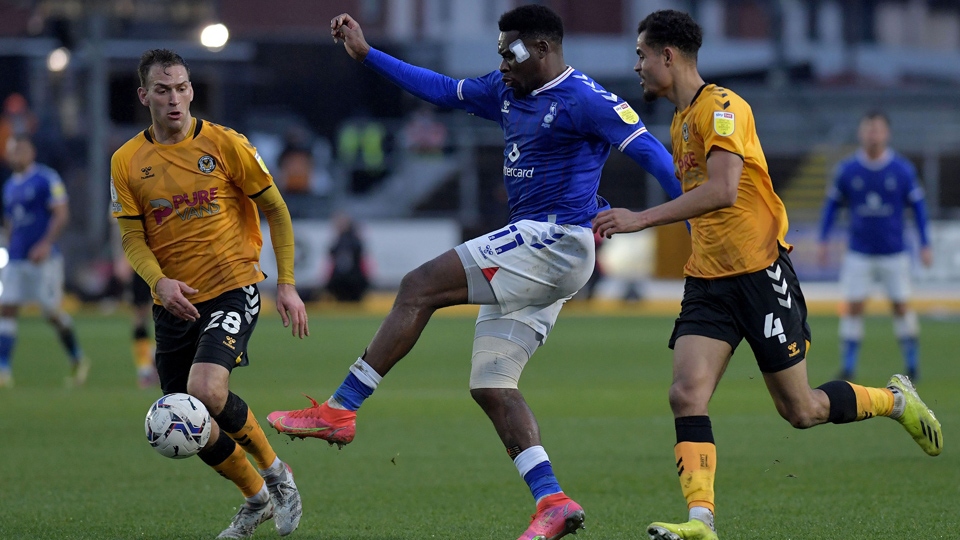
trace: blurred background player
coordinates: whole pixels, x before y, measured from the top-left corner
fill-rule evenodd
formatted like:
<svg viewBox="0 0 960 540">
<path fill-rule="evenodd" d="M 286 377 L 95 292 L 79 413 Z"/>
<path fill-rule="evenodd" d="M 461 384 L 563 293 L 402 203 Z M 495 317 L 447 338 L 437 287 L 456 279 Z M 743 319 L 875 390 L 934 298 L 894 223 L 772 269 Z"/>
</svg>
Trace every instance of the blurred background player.
<svg viewBox="0 0 960 540">
<path fill-rule="evenodd" d="M 820 225 L 819 263 L 825 266 L 828 256 L 828 238 L 839 207 L 849 208 L 849 247 L 842 264 L 840 278 L 843 296 L 847 304 L 839 324 L 842 366 L 839 377 L 851 381 L 855 376 L 864 326 L 863 315 L 865 302 L 875 282 L 880 282 L 892 304 L 894 334 L 900 345 L 907 373 L 914 381 L 918 375 L 919 325 L 917 314 L 909 307 L 911 268 L 911 258 L 904 238 L 906 226 L 904 212 L 908 205 L 913 211 L 920 242 L 920 259 L 925 267 L 931 267 L 933 260 L 927 230 L 927 214 L 923 190 L 918 182 L 915 168 L 909 160 L 889 148 L 890 121 L 882 111 L 871 111 L 861 119 L 858 131 L 861 148 L 852 156 L 840 163 L 826 197 Z"/>
<path fill-rule="evenodd" d="M 154 302 L 150 287 L 131 267 L 122 250 L 119 226 L 113 225 L 111 229 L 111 237 L 114 256 L 113 275 L 121 284 L 121 297 L 128 300 L 132 314 L 132 341 L 131 352 L 136 371 L 138 386 L 142 389 L 152 388 L 159 383 L 155 362 L 153 342 L 149 333 L 148 327 Z"/>
<path fill-rule="evenodd" d="M 218 538 L 247 538 L 265 521 L 274 518 L 277 531 L 282 537 L 296 530 L 303 510 L 291 469 L 279 459 L 245 401 L 228 389 L 232 368 L 249 364 L 248 341 L 258 321 L 261 304 L 257 283 L 265 278 L 259 266 L 261 238 L 258 208 L 263 211 L 268 221 L 278 267 L 277 307 L 285 326 L 291 326 L 293 335 L 303 338 L 308 332 L 305 308 L 294 286 L 294 238 L 291 220 L 284 202 L 259 154 L 244 136 L 231 129 L 192 117 L 189 106 L 195 97 L 185 59 L 168 49 L 147 50 L 140 59 L 138 98 L 151 112 L 152 125 L 132 138 L 114 153 L 111 163 L 111 209 L 120 226 L 122 248 L 132 266 L 150 286 L 158 301 L 154 308 L 157 366 L 163 393 L 189 393 L 204 403 L 214 421 L 210 439 L 199 455 L 201 460 L 236 485 L 246 499 L 230 524 Z M 247 458 L 246 452 L 258 463 L 256 469 Z"/>
<path fill-rule="evenodd" d="M 357 411 L 392 367 L 410 352 L 434 312 L 441 307 L 465 304 L 481 304 L 475 328 L 470 385 L 472 397 L 486 413 L 536 502 L 536 513 L 519 540 L 556 539 L 578 531 L 586 517 L 581 506 L 563 492 L 541 441 L 538 423 L 517 386 L 524 367 L 552 330 L 563 305 L 586 283 L 594 268 L 594 233 L 589 229 L 592 216 L 610 206 L 597 194 L 601 170 L 614 146 L 653 174 L 671 197 L 680 194 L 668 151 L 647 130 L 631 106 L 564 62 L 562 43 L 564 26 L 559 16 L 545 6 L 525 5 L 504 13 L 499 20 L 498 53 L 502 59 L 498 70 L 480 77 L 458 80 L 405 63 L 369 46 L 357 21 L 345 13 L 330 21 L 334 41 L 342 40 L 349 55 L 414 95 L 437 106 L 460 109 L 497 123 L 504 132 L 503 173 L 511 212 L 509 226 L 458 245 L 404 276 L 395 303 L 362 356 L 352 365 L 345 380 L 328 401 L 297 411 L 275 411 L 267 417 L 276 430 L 289 435 L 317 437 L 342 446 L 354 440 Z"/>
<path fill-rule="evenodd" d="M 3 289 L 0 295 L 0 387 L 12 386 L 11 358 L 17 336 L 17 319 L 20 306 L 33 301 L 40 305 L 42 315 L 56 330 L 70 360 L 70 375 L 66 381 L 69 386 L 82 386 L 86 381 L 90 365 L 78 345 L 71 317 L 61 309 L 64 280 L 64 262 L 56 243 L 69 218 L 66 192 L 59 175 L 52 169 L 35 162 L 36 150 L 28 135 L 19 134 L 8 138 L 6 151 L 7 161 L 13 173 L 3 186 L 3 199 L 6 240 L 10 261 L 2 270 Z"/>
<path fill-rule="evenodd" d="M 339 302 L 359 302 L 367 291 L 369 284 L 364 259 L 364 246 L 354 221 L 346 213 L 337 213 L 332 220 L 337 235 L 329 249 L 331 267 L 330 276 L 326 285 L 326 290 Z"/>
<path fill-rule="evenodd" d="M 940 424 L 918 395 L 908 377 L 895 374 L 884 388 L 866 387 L 835 379 L 814 389 L 809 386 L 806 358 L 811 337 L 804 297 L 788 253 L 793 247 L 785 241 L 789 221 L 783 203 L 773 189 L 750 104 L 729 89 L 703 82 L 696 62 L 702 42 L 702 28 L 686 13 L 664 9 L 648 15 L 638 26 L 636 70 L 647 102 L 666 97 L 676 108 L 671 127 L 673 152 L 684 193 L 676 199 L 638 213 L 619 208 L 601 212 L 594 221 L 594 230 L 607 237 L 689 219 L 693 251 L 686 265 L 681 310 L 668 344 L 673 350 L 673 379 L 668 396 L 675 419 L 676 442 L 674 450 L 681 490 L 689 508 L 687 523 L 653 522 L 646 529 L 651 540 L 716 540 L 714 482 L 718 458 L 708 406 L 737 346 L 747 340 L 778 413 L 795 428 L 803 429 L 829 422 L 840 424 L 887 416 L 897 420 L 928 455 L 937 456 L 943 450 Z"/>
</svg>

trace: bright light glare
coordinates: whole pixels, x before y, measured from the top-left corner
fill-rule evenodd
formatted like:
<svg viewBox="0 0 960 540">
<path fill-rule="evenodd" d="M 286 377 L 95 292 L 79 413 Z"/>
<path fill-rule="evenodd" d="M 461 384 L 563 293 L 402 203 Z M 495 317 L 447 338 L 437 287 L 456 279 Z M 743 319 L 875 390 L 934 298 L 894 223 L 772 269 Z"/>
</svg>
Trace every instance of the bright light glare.
<svg viewBox="0 0 960 540">
<path fill-rule="evenodd" d="M 50 52 L 47 58 L 47 67 L 50 72 L 61 72 L 69 65 L 70 59 L 70 53 L 68 49 L 64 47 L 60 47 Z"/>
<path fill-rule="evenodd" d="M 200 41 L 203 46 L 215 51 L 222 49 L 229 39 L 229 31 L 225 25 L 219 23 L 206 26 L 201 32 Z"/>
<path fill-rule="evenodd" d="M 6 248 L 0 246 L 0 268 L 4 267 L 8 264 L 9 260 L 9 254 Z"/>
</svg>

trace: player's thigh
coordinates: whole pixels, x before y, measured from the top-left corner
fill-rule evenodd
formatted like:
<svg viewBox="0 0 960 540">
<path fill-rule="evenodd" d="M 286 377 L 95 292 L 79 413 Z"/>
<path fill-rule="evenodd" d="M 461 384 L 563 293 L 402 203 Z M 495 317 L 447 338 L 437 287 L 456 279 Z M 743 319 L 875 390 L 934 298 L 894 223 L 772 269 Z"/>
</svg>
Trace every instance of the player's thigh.
<svg viewBox="0 0 960 540">
<path fill-rule="evenodd" d="M 880 281 L 889 299 L 895 303 L 903 303 L 909 299 L 911 292 L 910 267 L 910 255 L 906 252 L 878 257 L 876 263 Z"/>
<path fill-rule="evenodd" d="M 592 230 L 574 225 L 561 225 L 523 220 L 493 233 L 469 240 L 457 248 L 458 254 L 471 256 L 493 290 L 496 302 L 504 314 L 532 306 L 545 307 L 575 294 L 587 281 L 592 273 L 595 261 L 595 248 Z"/>
<path fill-rule="evenodd" d="M 160 305 L 153 305 L 153 313 L 156 345 L 155 352 L 155 361 L 161 388 L 164 394 L 175 393 L 186 393 L 190 369 L 193 364 L 197 348 L 198 323 L 179 319 Z"/>
<path fill-rule="evenodd" d="M 551 332 L 556 322 L 563 305 L 569 297 L 544 305 L 538 305 L 528 306 L 505 314 L 499 305 L 481 305 L 478 316 L 475 337 L 482 336 L 502 337 L 518 344 L 525 348 L 531 356 L 537 348 L 544 343 Z"/>
<path fill-rule="evenodd" d="M 859 302 L 863 301 L 868 297 L 873 281 L 873 269 L 869 256 L 853 251 L 848 251 L 844 257 L 840 271 L 840 281 L 842 297 L 848 301 Z"/>
<path fill-rule="evenodd" d="M 2 283 L 2 291 L 0 291 L 0 305 L 19 305 L 24 303 L 25 294 L 24 288 L 26 285 L 25 278 L 29 278 L 28 262 L 16 260 L 12 260 L 0 270 L 0 283 Z"/>
<path fill-rule="evenodd" d="M 733 278 L 737 283 L 740 293 L 739 303 L 741 307 L 737 312 L 738 323 L 755 356 L 762 373 L 774 373 L 788 368 L 804 360 L 811 336 L 804 297 L 790 259 L 785 250 L 781 249 L 779 258 L 767 269 Z"/>
<path fill-rule="evenodd" d="M 60 308 L 63 296 L 64 278 L 64 264 L 63 257 L 59 254 L 50 257 L 38 265 L 38 269 L 39 277 L 37 287 L 37 300 L 45 314 L 51 314 L 57 312 Z"/>
<path fill-rule="evenodd" d="M 230 371 L 235 367 L 248 365 L 249 361 L 248 343 L 258 320 L 261 302 L 258 288 L 255 284 L 228 291 L 197 306 L 200 312 L 198 341 L 195 362 L 217 364 Z"/>
<path fill-rule="evenodd" d="M 733 354 L 733 348 L 727 341 L 693 334 L 685 334 L 677 338 L 674 348 L 673 367 L 673 379 L 671 387 L 670 400 L 678 416 L 705 415 L 707 405 Z"/>
</svg>

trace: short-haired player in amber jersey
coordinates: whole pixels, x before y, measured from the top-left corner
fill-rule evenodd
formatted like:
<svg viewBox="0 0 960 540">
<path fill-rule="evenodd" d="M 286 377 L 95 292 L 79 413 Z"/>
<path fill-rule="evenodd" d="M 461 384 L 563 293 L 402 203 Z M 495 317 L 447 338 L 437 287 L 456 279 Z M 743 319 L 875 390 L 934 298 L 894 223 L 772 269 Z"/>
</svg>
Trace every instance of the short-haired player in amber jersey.
<svg viewBox="0 0 960 540">
<path fill-rule="evenodd" d="M 714 522 L 714 484 L 717 456 L 708 409 L 709 401 L 737 345 L 747 339 L 778 412 L 796 428 L 806 428 L 827 422 L 844 423 L 880 416 L 896 417 L 928 455 L 938 455 L 943 447 L 940 424 L 919 397 L 907 376 L 894 375 L 885 388 L 870 388 L 842 381 L 831 381 L 813 390 L 809 385 L 805 361 L 810 337 L 803 296 L 788 254 L 790 247 L 784 240 L 788 222 L 781 201 L 773 191 L 749 104 L 731 91 L 704 83 L 697 70 L 697 55 L 702 39 L 701 29 L 687 13 L 669 10 L 653 12 L 639 24 L 636 53 L 640 57 L 635 67 L 648 102 L 666 96 L 676 107 L 672 128 L 673 156 L 684 194 L 674 200 L 638 213 L 618 208 L 599 213 L 593 229 L 606 237 L 684 220 L 690 220 L 694 251 L 685 268 L 686 280 L 681 310 L 669 343 L 674 352 L 673 381 L 669 394 L 676 430 L 675 458 L 682 491 L 688 504 L 689 521 L 681 523 L 652 522 L 646 530 L 653 540 L 717 540 Z"/>
<path fill-rule="evenodd" d="M 240 489 L 246 500 L 220 538 L 245 538 L 251 536 L 259 524 L 273 517 L 280 536 L 289 534 L 297 528 L 302 511 L 300 496 L 289 467 L 278 458 L 246 403 L 228 388 L 232 368 L 249 363 L 247 344 L 258 319 L 261 305 L 257 283 L 265 278 L 259 267 L 261 239 L 258 207 L 268 220 L 278 267 L 277 307 L 285 326 L 290 325 L 294 336 L 308 336 L 306 312 L 294 285 L 294 243 L 292 223 L 286 206 L 255 148 L 238 132 L 191 116 L 189 107 L 194 95 L 188 65 L 178 54 L 161 48 L 143 53 L 138 70 L 140 80 L 139 101 L 151 111 L 152 125 L 128 141 L 113 156 L 111 166 L 111 209 L 120 226 L 123 251 L 133 267 L 153 290 L 157 369 L 163 393 L 184 392 L 197 397 L 208 409 L 215 423 L 208 443 L 199 453 L 201 459 Z M 247 458 L 247 452 L 257 463 L 256 469 Z"/>
</svg>

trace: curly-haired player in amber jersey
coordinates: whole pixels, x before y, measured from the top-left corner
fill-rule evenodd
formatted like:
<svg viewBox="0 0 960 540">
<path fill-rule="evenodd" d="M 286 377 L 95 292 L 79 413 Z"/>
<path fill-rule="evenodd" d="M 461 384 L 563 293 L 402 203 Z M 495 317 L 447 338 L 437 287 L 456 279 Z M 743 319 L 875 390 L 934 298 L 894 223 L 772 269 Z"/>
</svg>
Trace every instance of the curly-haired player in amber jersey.
<svg viewBox="0 0 960 540">
<path fill-rule="evenodd" d="M 289 467 L 280 461 L 246 403 L 228 388 L 232 368 L 248 364 L 247 342 L 255 326 L 261 306 L 257 283 L 265 278 L 258 265 L 262 241 L 257 208 L 263 211 L 268 221 L 278 266 L 277 308 L 285 326 L 291 325 L 294 337 L 309 335 L 304 305 L 294 286 L 294 238 L 289 212 L 259 154 L 244 136 L 230 129 L 191 116 L 189 107 L 194 95 L 185 60 L 173 51 L 157 49 L 143 53 L 139 66 L 139 101 L 151 111 L 152 125 L 123 145 L 113 156 L 111 166 L 111 209 L 120 224 L 123 251 L 133 267 L 151 288 L 155 301 L 156 362 L 163 393 L 186 392 L 202 400 L 215 422 L 209 442 L 199 453 L 202 460 L 237 485 L 247 500 L 219 538 L 245 538 L 251 536 L 259 524 L 273 517 L 280 536 L 295 531 L 302 512 L 301 499 Z M 245 451 L 257 462 L 257 469 L 248 460 Z"/>
<path fill-rule="evenodd" d="M 618 208 L 599 213 L 593 229 L 606 237 L 684 220 L 690 220 L 693 253 L 685 267 L 686 282 L 681 309 L 669 345 L 674 349 L 673 380 L 669 395 L 676 431 L 675 457 L 682 490 L 689 508 L 689 521 L 682 523 L 652 523 L 646 531 L 653 540 L 717 540 L 714 524 L 714 480 L 717 457 L 707 405 L 737 345 L 745 338 L 751 347 L 778 412 L 796 428 L 806 428 L 827 422 L 844 423 L 885 415 L 898 420 L 928 455 L 938 455 L 943 447 L 940 423 L 919 397 L 908 377 L 894 374 L 885 388 L 869 388 L 842 381 L 831 381 L 815 389 L 809 386 L 805 360 L 810 337 L 804 300 L 788 254 L 791 246 L 784 241 L 788 221 L 782 202 L 774 192 L 748 103 L 729 90 L 704 83 L 697 70 L 697 53 L 701 44 L 701 29 L 688 14 L 669 10 L 652 13 L 638 25 L 636 72 L 640 75 L 645 97 L 649 102 L 665 96 L 677 107 L 671 128 L 674 163 L 685 194 L 674 200 L 638 213 Z"/>
</svg>

